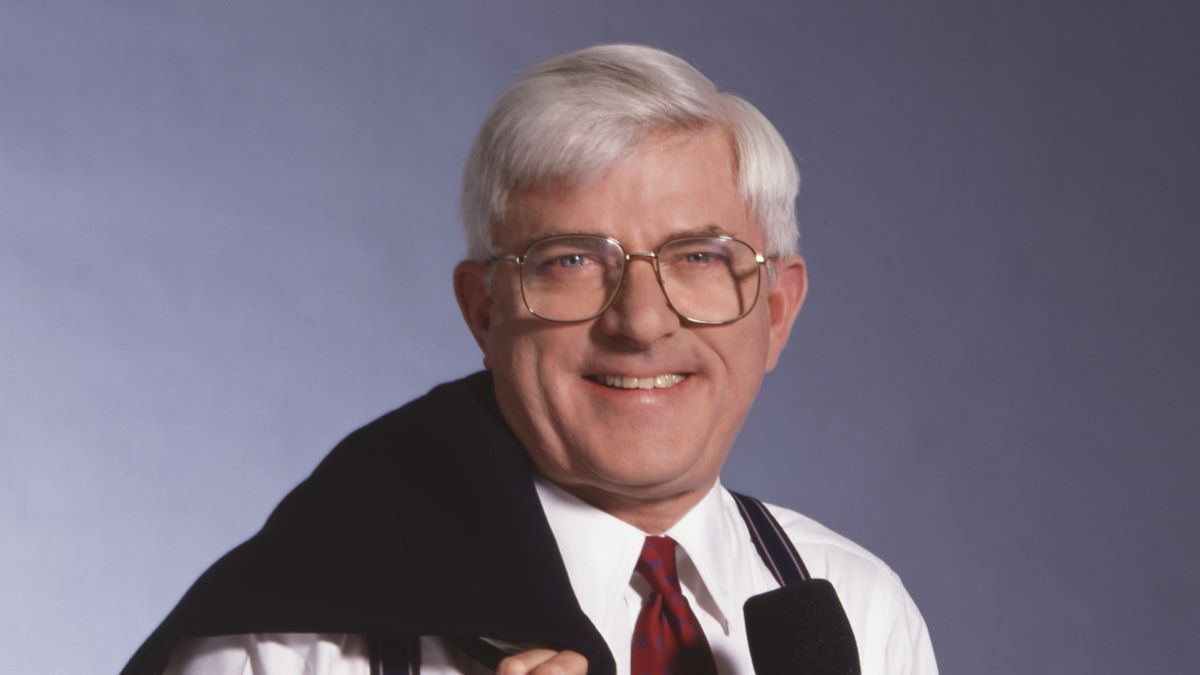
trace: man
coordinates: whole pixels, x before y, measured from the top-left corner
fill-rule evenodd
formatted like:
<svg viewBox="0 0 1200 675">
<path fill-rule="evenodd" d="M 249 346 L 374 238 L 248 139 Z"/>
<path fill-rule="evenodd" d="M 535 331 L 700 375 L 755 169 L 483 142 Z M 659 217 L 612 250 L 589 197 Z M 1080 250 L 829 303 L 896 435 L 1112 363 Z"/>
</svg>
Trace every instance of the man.
<svg viewBox="0 0 1200 675">
<path fill-rule="evenodd" d="M 481 348 L 488 373 L 444 386 L 353 434 L 276 510 L 262 532 L 207 572 L 127 667 L 129 673 L 153 672 L 169 657 L 168 673 L 479 673 L 602 672 L 752 673 L 742 603 L 787 581 L 781 565 L 832 583 L 848 618 L 864 673 L 928 674 L 937 672 L 923 620 L 894 574 L 870 553 L 798 514 L 735 496 L 720 487 L 718 475 L 765 375 L 776 365 L 806 293 L 805 266 L 798 254 L 793 204 L 799 180 L 789 150 L 770 123 L 747 102 L 716 90 L 705 77 L 675 56 L 643 47 L 610 44 L 559 56 L 532 68 L 498 101 L 476 139 L 464 176 L 463 209 L 471 253 L 454 271 L 454 288 L 466 323 Z"/>
</svg>

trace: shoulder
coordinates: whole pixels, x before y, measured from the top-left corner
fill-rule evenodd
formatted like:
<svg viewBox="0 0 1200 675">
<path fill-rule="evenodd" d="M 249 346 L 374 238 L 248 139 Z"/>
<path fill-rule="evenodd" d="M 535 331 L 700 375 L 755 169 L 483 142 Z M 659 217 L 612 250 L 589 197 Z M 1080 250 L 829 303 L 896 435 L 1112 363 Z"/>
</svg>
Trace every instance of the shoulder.
<svg viewBox="0 0 1200 675">
<path fill-rule="evenodd" d="M 885 562 L 862 546 L 805 515 L 777 505 L 765 504 L 795 546 L 813 578 L 827 579 L 835 587 L 858 640 L 863 672 L 918 673 L 925 675 L 936 673 L 936 665 L 924 619 L 899 577 Z"/>
<path fill-rule="evenodd" d="M 813 576 L 827 578 L 822 572 L 832 572 L 848 568 L 860 574 L 868 573 L 885 577 L 894 577 L 895 573 L 884 561 L 859 544 L 805 515 L 781 506 L 765 503 L 766 507 L 779 523 L 789 538 L 799 551 Z"/>
<path fill-rule="evenodd" d="M 827 579 L 837 588 L 843 599 L 869 598 L 876 612 L 882 603 L 898 609 L 912 602 L 897 575 L 883 560 L 862 546 L 805 515 L 777 505 L 765 504 L 796 548 L 812 576 Z"/>
</svg>

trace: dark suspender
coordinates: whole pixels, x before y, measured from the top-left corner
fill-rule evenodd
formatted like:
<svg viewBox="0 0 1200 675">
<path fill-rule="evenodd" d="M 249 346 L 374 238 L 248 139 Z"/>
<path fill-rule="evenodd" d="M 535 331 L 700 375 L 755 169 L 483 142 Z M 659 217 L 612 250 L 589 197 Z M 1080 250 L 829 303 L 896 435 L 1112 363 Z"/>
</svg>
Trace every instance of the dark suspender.
<svg viewBox="0 0 1200 675">
<path fill-rule="evenodd" d="M 780 585 L 784 586 L 811 579 L 810 575 L 800 556 L 780 525 L 762 502 L 754 498 L 737 493 L 731 493 L 750 531 L 751 538 L 762 559 Z"/>
<path fill-rule="evenodd" d="M 780 525 L 761 501 L 739 493 L 731 492 L 749 531 L 752 540 L 761 558 L 779 584 L 785 586 L 811 578 L 800 556 Z M 370 636 L 371 675 L 419 675 L 420 665 L 419 636 Z M 494 671 L 505 654 L 493 645 L 477 638 L 457 638 L 452 640 L 456 648 Z"/>
</svg>

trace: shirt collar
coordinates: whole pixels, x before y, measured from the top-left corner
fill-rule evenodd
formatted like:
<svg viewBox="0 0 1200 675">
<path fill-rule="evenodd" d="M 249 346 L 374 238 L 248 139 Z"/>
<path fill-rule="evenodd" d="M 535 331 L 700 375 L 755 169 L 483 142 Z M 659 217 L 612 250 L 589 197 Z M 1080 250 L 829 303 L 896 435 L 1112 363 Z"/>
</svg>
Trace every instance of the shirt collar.
<svg viewBox="0 0 1200 675">
<path fill-rule="evenodd" d="M 733 597 L 735 574 L 735 546 L 737 542 L 730 527 L 730 523 L 723 505 L 723 489 L 718 480 L 707 494 L 664 535 L 674 539 L 695 567 L 702 583 L 714 601 L 719 619 L 728 634 L 730 623 L 736 621 L 741 611 L 734 612 Z"/>
<path fill-rule="evenodd" d="M 589 504 L 539 476 L 535 476 L 536 489 L 581 609 L 596 625 L 604 625 L 618 608 L 623 593 L 627 589 L 646 536 L 645 532 Z M 719 480 L 697 504 L 663 535 L 674 539 L 695 567 L 702 583 L 714 602 L 726 632 L 739 614 L 732 612 L 733 559 L 729 552 L 735 543 L 723 510 L 721 486 Z"/>
</svg>

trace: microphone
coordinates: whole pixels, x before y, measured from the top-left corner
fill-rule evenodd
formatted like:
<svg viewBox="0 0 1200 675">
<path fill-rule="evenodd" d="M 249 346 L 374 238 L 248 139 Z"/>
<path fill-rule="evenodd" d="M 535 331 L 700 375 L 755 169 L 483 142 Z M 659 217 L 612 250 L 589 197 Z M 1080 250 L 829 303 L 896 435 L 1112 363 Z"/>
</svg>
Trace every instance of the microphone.
<svg viewBox="0 0 1200 675">
<path fill-rule="evenodd" d="M 809 579 L 749 598 L 744 606 L 747 636 L 752 661 L 756 675 L 861 675 L 856 642 L 848 619 L 832 584 L 824 579 Z"/>
</svg>

